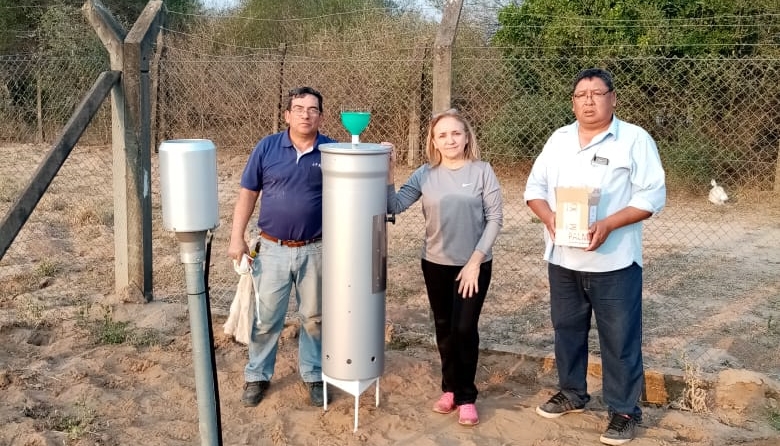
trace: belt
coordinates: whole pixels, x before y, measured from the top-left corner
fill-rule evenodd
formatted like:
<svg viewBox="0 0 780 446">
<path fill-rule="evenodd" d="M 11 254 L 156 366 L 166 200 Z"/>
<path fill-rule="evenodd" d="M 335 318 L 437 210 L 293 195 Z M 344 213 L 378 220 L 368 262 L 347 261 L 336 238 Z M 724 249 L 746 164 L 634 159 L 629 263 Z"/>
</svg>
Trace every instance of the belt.
<svg viewBox="0 0 780 446">
<path fill-rule="evenodd" d="M 289 247 L 301 247 L 321 240 L 321 237 L 316 238 L 308 240 L 282 240 L 274 237 L 264 232 L 260 232 L 260 236 L 278 245 Z"/>
</svg>

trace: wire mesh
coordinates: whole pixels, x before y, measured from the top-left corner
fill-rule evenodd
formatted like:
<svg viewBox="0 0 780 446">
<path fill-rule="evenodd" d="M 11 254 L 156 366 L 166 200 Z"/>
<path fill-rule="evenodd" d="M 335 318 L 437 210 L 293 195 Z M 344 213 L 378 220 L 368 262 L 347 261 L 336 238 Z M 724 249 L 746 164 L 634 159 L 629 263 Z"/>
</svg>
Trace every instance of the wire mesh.
<svg viewBox="0 0 780 446">
<path fill-rule="evenodd" d="M 778 225 L 778 148 L 780 144 L 780 59 L 715 57 L 623 57 L 558 59 L 509 57 L 499 48 L 475 44 L 459 35 L 453 59 L 452 103 L 472 121 L 485 159 L 493 164 L 503 188 L 505 222 L 494 252 L 494 277 L 480 325 L 484 346 L 505 345 L 549 354 L 553 346 L 541 227 L 522 200 L 527 172 L 550 133 L 571 121 L 570 82 L 578 69 L 597 65 L 615 74 L 619 117 L 644 127 L 656 140 L 668 175 L 668 207 L 645 223 L 645 274 L 644 327 L 646 360 L 649 366 L 682 368 L 683 361 L 694 361 L 707 372 L 735 366 L 777 374 L 780 307 L 776 274 Z M 356 34 L 321 33 L 314 40 L 261 49 L 219 46 L 218 37 L 168 32 L 153 75 L 156 80 L 155 139 L 210 138 L 218 148 L 221 227 L 215 230 L 210 268 L 210 293 L 217 311 L 227 311 L 239 281 L 226 254 L 239 176 L 251 149 L 262 136 L 285 129 L 282 113 L 288 89 L 310 84 L 324 93 L 326 118 L 321 131 L 343 142 L 350 139 L 337 118 L 341 107 L 370 107 L 373 117 L 361 140 L 369 142 L 393 141 L 398 149 L 397 184 L 424 161 L 423 149 L 427 119 L 431 115 L 434 27 L 410 30 L 399 22 Z M 104 277 L 94 291 L 110 293 L 111 259 L 106 257 L 99 267 L 77 260 L 98 250 L 112 253 L 111 191 L 110 114 L 105 105 L 0 266 L 41 261 L 44 240 L 55 240 L 62 253 L 60 264 L 65 269 Z M 0 56 L 0 166 L 0 214 L 5 214 L 56 133 L 105 62 L 86 58 L 79 64 L 32 55 Z M 423 225 L 419 205 L 402 214 L 389 229 L 388 314 L 398 333 L 431 335 L 419 262 Z M 156 156 L 153 162 L 154 290 L 157 299 L 179 299 L 186 290 L 175 237 L 162 229 Z M 714 206 L 706 198 L 713 178 L 728 191 L 730 198 L 724 206 Z M 35 220 L 43 213 L 55 215 L 55 224 Z M 595 332 L 591 341 L 592 353 L 599 354 Z"/>
</svg>

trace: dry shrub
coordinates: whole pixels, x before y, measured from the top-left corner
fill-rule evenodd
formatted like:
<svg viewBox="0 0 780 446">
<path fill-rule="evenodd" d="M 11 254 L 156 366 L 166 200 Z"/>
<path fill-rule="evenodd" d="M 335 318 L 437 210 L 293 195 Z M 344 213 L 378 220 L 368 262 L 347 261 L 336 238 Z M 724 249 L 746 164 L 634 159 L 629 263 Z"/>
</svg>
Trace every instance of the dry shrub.
<svg viewBox="0 0 780 446">
<path fill-rule="evenodd" d="M 696 413 L 709 413 L 708 400 L 708 393 L 706 389 L 706 382 L 702 377 L 700 367 L 688 361 L 683 360 L 685 387 L 681 396 L 676 404 L 677 408 L 690 411 Z"/>
<path fill-rule="evenodd" d="M 215 49 L 215 42 L 225 42 L 224 35 L 230 30 L 221 28 L 219 20 L 194 27 L 186 39 L 169 35 L 159 79 L 169 89 L 161 101 L 163 138 L 186 137 L 208 137 L 220 148 L 251 148 L 261 136 L 286 128 L 280 113 L 286 105 L 287 91 L 295 86 L 310 85 L 323 92 L 326 118 L 322 131 L 339 140 L 346 141 L 350 138 L 338 119 L 341 105 L 360 105 L 372 108 L 372 121 L 361 139 L 374 142 L 387 140 L 401 142 L 407 137 L 410 106 L 420 101 L 420 94 L 429 95 L 429 88 L 418 89 L 422 78 L 430 80 L 430 53 L 424 49 L 432 44 L 436 30 L 433 25 L 408 17 L 387 17 L 368 15 L 359 26 L 340 28 L 324 26 L 307 35 L 308 41 L 268 48 L 225 45 Z M 422 106 L 428 106 L 430 99 L 422 99 Z"/>
</svg>

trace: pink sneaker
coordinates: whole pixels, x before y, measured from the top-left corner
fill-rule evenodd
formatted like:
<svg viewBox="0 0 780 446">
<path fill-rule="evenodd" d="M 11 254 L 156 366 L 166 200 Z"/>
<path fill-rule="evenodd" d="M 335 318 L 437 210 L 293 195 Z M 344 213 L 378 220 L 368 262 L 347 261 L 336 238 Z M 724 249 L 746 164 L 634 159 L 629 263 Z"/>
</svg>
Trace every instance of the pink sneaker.
<svg viewBox="0 0 780 446">
<path fill-rule="evenodd" d="M 475 404 L 465 404 L 459 406 L 459 424 L 466 426 L 473 426 L 479 424 L 479 419 L 477 411 Z"/>
<path fill-rule="evenodd" d="M 438 413 L 445 414 L 451 413 L 457 407 L 454 402 L 454 392 L 444 392 L 441 396 L 437 402 L 433 405 L 433 411 Z"/>
</svg>

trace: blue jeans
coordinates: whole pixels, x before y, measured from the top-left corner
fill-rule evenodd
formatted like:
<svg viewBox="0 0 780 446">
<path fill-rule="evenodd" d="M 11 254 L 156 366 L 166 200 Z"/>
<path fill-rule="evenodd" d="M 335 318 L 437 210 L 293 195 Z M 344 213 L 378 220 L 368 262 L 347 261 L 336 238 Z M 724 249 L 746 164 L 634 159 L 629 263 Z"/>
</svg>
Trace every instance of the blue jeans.
<svg viewBox="0 0 780 446">
<path fill-rule="evenodd" d="M 251 339 L 248 347 L 249 361 L 245 368 L 245 378 L 246 382 L 263 381 L 270 381 L 274 373 L 279 337 L 283 329 L 291 292 L 294 286 L 301 326 L 299 341 L 299 372 L 304 382 L 322 381 L 321 365 L 322 243 L 318 242 L 295 248 L 281 246 L 261 238 L 261 244 L 253 265 L 253 275 L 256 309 Z"/>
<path fill-rule="evenodd" d="M 644 378 L 642 352 L 642 267 L 634 263 L 628 267 L 617 271 L 593 273 L 570 270 L 553 264 L 548 265 L 551 301 L 551 317 L 555 333 L 555 356 L 561 392 L 577 406 L 583 405 L 589 401 L 586 379 L 588 356 L 588 336 L 591 320 L 591 313 L 595 314 L 602 362 L 603 399 L 610 412 L 629 415 L 641 420 L 641 409 L 637 406 L 644 387 Z"/>
</svg>

